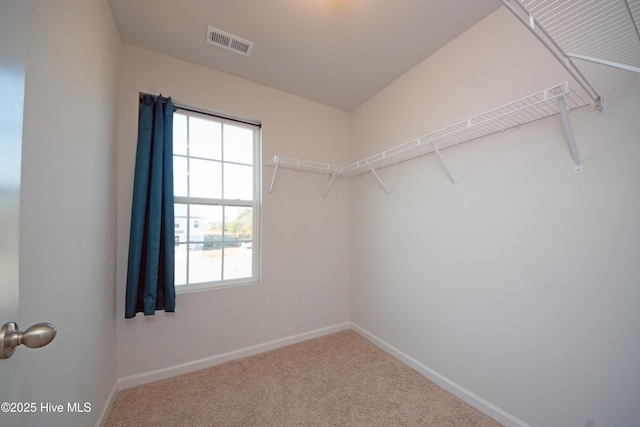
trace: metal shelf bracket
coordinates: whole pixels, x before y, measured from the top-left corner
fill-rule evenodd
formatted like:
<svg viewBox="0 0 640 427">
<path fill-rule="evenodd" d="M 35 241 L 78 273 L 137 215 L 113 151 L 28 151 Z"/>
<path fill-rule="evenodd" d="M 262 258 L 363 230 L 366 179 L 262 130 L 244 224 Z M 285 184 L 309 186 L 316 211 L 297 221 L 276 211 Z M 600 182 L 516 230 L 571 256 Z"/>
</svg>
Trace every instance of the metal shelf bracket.
<svg viewBox="0 0 640 427">
<path fill-rule="evenodd" d="M 449 177 L 449 178 L 453 184 L 453 188 L 457 190 L 458 186 L 457 183 L 442 156 L 439 149 L 438 148 L 434 141 L 429 136 L 429 141 L 433 148 L 438 158 Z"/>
<path fill-rule="evenodd" d="M 378 181 L 388 195 L 392 194 L 391 193 L 385 185 L 381 178 L 379 176 L 376 172 L 372 165 L 368 162 L 366 162 L 366 164 L 369 168 L 372 173 Z"/>
<path fill-rule="evenodd" d="M 570 58 L 578 59 L 594 63 L 611 67 L 631 72 L 635 73 L 640 74 L 640 68 L 629 65 L 619 63 L 602 59 L 592 57 L 588 56 L 571 53 L 567 53 L 566 56 Z"/>
<path fill-rule="evenodd" d="M 583 171 L 583 165 L 577 148 L 573 131 L 568 115 L 568 108 L 565 103 L 562 87 L 558 87 L 553 90 L 558 95 L 557 99 L 559 110 L 562 120 L 565 133 L 574 162 L 574 172 L 579 173 Z"/>
<path fill-rule="evenodd" d="M 329 181 L 321 197 L 321 200 L 324 200 L 325 198 L 332 186 L 335 178 L 337 174 L 336 172 L 332 172 L 329 176 Z"/>
<path fill-rule="evenodd" d="M 275 167 L 274 172 L 269 189 L 269 195 L 271 195 L 273 190 L 274 185 L 277 175 L 280 162 L 280 158 L 279 156 L 275 156 L 274 159 Z"/>
</svg>

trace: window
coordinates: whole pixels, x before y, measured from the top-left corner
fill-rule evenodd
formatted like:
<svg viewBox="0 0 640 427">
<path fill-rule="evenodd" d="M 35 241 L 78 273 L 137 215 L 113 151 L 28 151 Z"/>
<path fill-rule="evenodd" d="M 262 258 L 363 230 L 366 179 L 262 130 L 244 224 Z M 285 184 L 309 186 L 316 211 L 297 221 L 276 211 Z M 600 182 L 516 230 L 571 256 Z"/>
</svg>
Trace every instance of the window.
<svg viewBox="0 0 640 427">
<path fill-rule="evenodd" d="M 174 187 L 175 209 L 175 285 L 178 293 L 232 285 L 258 282 L 260 266 L 260 129 L 259 125 L 178 108 L 174 115 Z"/>
</svg>

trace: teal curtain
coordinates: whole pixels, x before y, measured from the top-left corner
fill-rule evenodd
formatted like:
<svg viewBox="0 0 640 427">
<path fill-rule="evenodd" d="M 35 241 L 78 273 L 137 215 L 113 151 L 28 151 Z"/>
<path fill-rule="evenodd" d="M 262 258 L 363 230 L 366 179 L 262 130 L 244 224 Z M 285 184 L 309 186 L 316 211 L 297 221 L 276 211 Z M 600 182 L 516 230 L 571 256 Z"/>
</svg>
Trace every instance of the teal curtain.
<svg viewBox="0 0 640 427">
<path fill-rule="evenodd" d="M 142 95 L 140 99 L 138 135 L 133 195 L 126 294 L 125 318 L 133 318 L 139 312 L 152 316 L 156 310 L 175 312 L 174 260 L 175 254 L 174 223 L 173 170 L 173 118 L 174 108 L 171 98 L 164 99 L 160 96 Z"/>
</svg>

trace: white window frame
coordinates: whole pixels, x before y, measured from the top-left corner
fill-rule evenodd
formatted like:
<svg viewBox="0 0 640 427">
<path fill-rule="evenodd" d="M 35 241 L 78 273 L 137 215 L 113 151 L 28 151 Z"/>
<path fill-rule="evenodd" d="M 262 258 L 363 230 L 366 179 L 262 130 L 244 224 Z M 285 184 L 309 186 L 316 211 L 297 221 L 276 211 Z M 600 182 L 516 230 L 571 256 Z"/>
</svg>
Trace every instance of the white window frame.
<svg viewBox="0 0 640 427">
<path fill-rule="evenodd" d="M 251 129 L 253 133 L 253 200 L 245 200 L 218 198 L 205 198 L 178 196 L 174 195 L 174 204 L 224 206 L 246 206 L 252 208 L 252 237 L 251 241 L 252 261 L 252 277 L 233 279 L 224 279 L 224 256 L 225 244 L 222 245 L 223 257 L 222 261 L 223 275 L 222 280 L 196 283 L 189 283 L 189 251 L 187 246 L 187 284 L 175 285 L 176 294 L 180 294 L 245 285 L 258 284 L 261 280 L 261 212 L 262 196 L 261 191 L 262 187 L 261 176 L 261 126 L 260 122 L 241 119 L 208 112 L 174 104 L 176 113 L 182 114 L 187 116 L 210 120 L 221 123 L 223 127 L 229 125 Z M 234 162 L 224 162 L 224 145 L 223 143 L 223 157 L 220 164 L 234 164 Z M 189 242 L 189 219 L 186 226 L 187 242 Z M 186 156 L 176 155 L 183 157 L 190 157 Z"/>
</svg>

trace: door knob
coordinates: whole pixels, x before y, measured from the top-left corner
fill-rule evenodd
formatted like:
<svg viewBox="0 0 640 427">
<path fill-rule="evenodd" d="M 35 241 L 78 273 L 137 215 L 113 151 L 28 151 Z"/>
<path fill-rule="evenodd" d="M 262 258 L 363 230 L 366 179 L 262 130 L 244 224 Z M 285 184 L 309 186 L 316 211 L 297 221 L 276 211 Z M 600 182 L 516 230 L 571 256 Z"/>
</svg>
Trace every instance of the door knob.
<svg viewBox="0 0 640 427">
<path fill-rule="evenodd" d="M 6 359 L 12 356 L 16 347 L 22 344 L 30 348 L 39 348 L 47 345 L 55 338 L 57 330 L 54 325 L 47 323 L 39 323 L 32 326 L 23 332 L 18 330 L 18 325 L 14 322 L 7 322 L 0 327 L 0 359 Z"/>
</svg>

